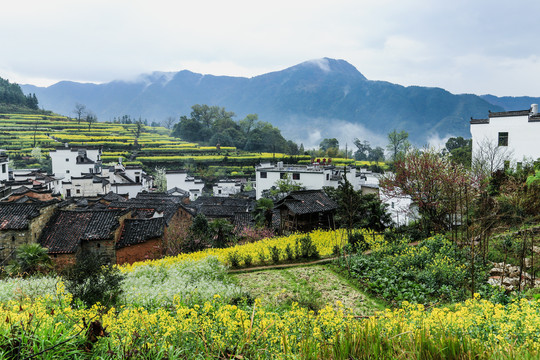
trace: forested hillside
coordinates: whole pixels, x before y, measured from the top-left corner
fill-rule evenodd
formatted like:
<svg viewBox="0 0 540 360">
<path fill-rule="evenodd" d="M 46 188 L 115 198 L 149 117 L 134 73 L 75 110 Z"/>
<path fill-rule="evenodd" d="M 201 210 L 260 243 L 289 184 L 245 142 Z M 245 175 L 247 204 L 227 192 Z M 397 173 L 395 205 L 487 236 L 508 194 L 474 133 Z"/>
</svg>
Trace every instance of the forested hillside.
<svg viewBox="0 0 540 360">
<path fill-rule="evenodd" d="M 11 83 L 7 80 L 0 77 L 0 112 L 14 112 L 39 110 L 38 104 L 38 100 L 35 94 L 29 94 L 25 96 L 19 85 L 14 83 Z"/>
</svg>

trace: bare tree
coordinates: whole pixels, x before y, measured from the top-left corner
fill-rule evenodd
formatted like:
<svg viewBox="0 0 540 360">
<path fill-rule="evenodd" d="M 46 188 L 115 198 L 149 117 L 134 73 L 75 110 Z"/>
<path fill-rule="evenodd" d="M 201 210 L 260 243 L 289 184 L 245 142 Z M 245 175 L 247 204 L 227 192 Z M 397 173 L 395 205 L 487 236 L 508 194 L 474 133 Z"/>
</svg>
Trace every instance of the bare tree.
<svg viewBox="0 0 540 360">
<path fill-rule="evenodd" d="M 86 113 L 86 106 L 82 104 L 76 102 L 75 107 L 73 112 L 77 115 L 78 122 L 80 125 L 81 120 L 84 116 Z"/>
<path fill-rule="evenodd" d="M 513 152 L 512 150 L 505 146 L 499 146 L 493 141 L 485 137 L 484 139 L 474 144 L 474 148 L 472 162 L 472 167 L 473 173 L 484 177 L 489 176 L 497 170 L 503 169 L 505 165 L 505 162 L 512 158 Z"/>
<path fill-rule="evenodd" d="M 168 129 L 172 129 L 173 125 L 175 124 L 176 120 L 174 117 L 170 116 L 166 118 L 163 123 L 164 127 L 166 127 Z"/>
</svg>

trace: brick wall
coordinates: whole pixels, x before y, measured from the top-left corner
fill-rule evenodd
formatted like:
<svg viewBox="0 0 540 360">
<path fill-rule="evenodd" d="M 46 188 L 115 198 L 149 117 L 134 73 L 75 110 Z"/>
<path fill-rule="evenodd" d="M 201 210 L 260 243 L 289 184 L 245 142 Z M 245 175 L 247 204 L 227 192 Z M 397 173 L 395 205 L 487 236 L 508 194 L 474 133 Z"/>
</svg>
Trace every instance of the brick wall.
<svg viewBox="0 0 540 360">
<path fill-rule="evenodd" d="M 162 238 L 157 238 L 155 239 L 149 240 L 143 243 L 122 248 L 116 251 L 116 260 L 117 264 L 122 264 L 127 263 L 131 264 L 137 261 L 142 261 L 150 259 L 156 259 L 161 258 Z"/>
</svg>

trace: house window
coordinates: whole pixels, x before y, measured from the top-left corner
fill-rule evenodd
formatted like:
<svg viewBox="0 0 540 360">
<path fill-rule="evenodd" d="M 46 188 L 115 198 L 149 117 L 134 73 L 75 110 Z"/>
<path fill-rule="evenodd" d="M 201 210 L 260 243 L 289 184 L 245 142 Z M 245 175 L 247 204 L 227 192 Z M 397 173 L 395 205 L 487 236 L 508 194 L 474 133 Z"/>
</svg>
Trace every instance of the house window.
<svg viewBox="0 0 540 360">
<path fill-rule="evenodd" d="M 71 195 L 71 189 L 66 189 L 66 197 L 70 197 Z"/>
<path fill-rule="evenodd" d="M 286 179 L 286 173 L 282 172 L 280 174 L 280 179 Z"/>
<path fill-rule="evenodd" d="M 327 172 L 326 176 L 326 180 L 329 180 L 329 175 Z"/>
<path fill-rule="evenodd" d="M 267 178 L 267 172 L 260 172 L 260 178 Z"/>
<path fill-rule="evenodd" d="M 140 182 L 140 177 L 138 176 L 135 177 L 135 182 L 138 183 Z"/>
<path fill-rule="evenodd" d="M 6 173 L 6 164 L 2 164 L 2 173 Z"/>
<path fill-rule="evenodd" d="M 498 146 L 508 146 L 508 132 L 499 132 L 498 135 Z"/>
<path fill-rule="evenodd" d="M 300 173 L 293 173 L 292 177 L 294 181 L 295 180 L 300 180 Z"/>
<path fill-rule="evenodd" d="M 69 162 L 69 158 L 66 158 L 65 161 L 68 162 Z"/>
<path fill-rule="evenodd" d="M 70 170 L 66 170 L 66 173 L 70 173 Z"/>
<path fill-rule="evenodd" d="M 76 193 L 79 194 L 80 194 L 80 189 L 76 189 Z"/>
</svg>

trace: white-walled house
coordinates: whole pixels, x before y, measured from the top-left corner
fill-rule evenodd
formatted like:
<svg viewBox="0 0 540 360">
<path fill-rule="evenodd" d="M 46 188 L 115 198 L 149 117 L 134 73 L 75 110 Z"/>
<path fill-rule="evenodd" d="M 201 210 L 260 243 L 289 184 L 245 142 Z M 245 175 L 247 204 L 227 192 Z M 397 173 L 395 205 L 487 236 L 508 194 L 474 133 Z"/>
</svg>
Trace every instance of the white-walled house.
<svg viewBox="0 0 540 360">
<path fill-rule="evenodd" d="M 64 198 L 73 197 L 93 197 L 105 195 L 111 190 L 111 185 L 107 178 L 96 175 L 88 174 L 78 177 L 72 176 L 70 180 L 63 182 L 62 195 Z"/>
<path fill-rule="evenodd" d="M 279 162 L 275 165 L 269 164 L 262 164 L 256 167 L 256 200 L 260 199 L 265 190 L 269 190 L 281 179 L 289 178 L 292 181 L 302 186 L 307 190 L 319 190 L 326 186 L 337 188 L 344 175 L 344 169 L 341 167 L 329 166 L 316 163 L 309 165 L 290 165 Z M 347 178 L 356 190 L 360 189 L 356 177 L 356 168 L 353 167 L 345 169 Z"/>
<path fill-rule="evenodd" d="M 6 150 L 0 149 L 0 182 L 3 181 L 8 181 L 9 179 L 9 166 L 8 168 L 9 158 Z"/>
<path fill-rule="evenodd" d="M 472 155 L 473 159 L 482 159 L 495 156 L 497 152 L 503 158 L 498 160 L 493 170 L 503 167 L 505 159 L 513 164 L 522 162 L 524 160 L 535 160 L 540 158 L 540 144 L 538 140 L 538 134 L 540 134 L 540 117 L 537 104 L 533 104 L 529 110 L 497 112 L 489 112 L 489 117 L 485 119 L 471 119 L 470 124 L 470 129 L 472 137 Z"/>
<path fill-rule="evenodd" d="M 55 174 L 50 175 L 39 169 L 14 169 L 12 172 L 12 176 L 15 183 L 20 182 L 31 180 L 33 183 L 33 185 L 41 185 L 49 190 L 51 190 L 53 194 L 62 194 L 62 178 L 54 176 Z"/>
<path fill-rule="evenodd" d="M 187 170 L 166 170 L 167 191 L 176 188 L 184 190 L 189 192 L 191 201 L 195 200 L 202 195 L 205 184 L 202 180 L 188 175 Z"/>
<path fill-rule="evenodd" d="M 213 195 L 220 197 L 227 197 L 238 193 L 242 191 L 242 186 L 241 182 L 237 179 L 220 179 L 213 187 Z"/>
<path fill-rule="evenodd" d="M 69 197 L 92 197 L 98 195 L 102 195 L 112 191 L 117 194 L 128 194 L 130 198 L 136 197 L 137 194 L 142 191 L 148 191 L 153 185 L 152 177 L 147 175 L 143 170 L 141 166 L 125 166 L 120 162 L 113 166 L 102 166 L 100 149 L 88 149 L 84 148 L 72 149 L 67 148 L 63 149 L 59 149 L 50 152 L 52 162 L 53 172 L 59 177 L 63 178 L 62 185 L 65 189 L 61 190 L 63 195 Z"/>
<path fill-rule="evenodd" d="M 64 179 L 64 181 L 70 181 L 71 177 L 80 177 L 86 173 L 99 173 L 101 166 L 101 149 L 75 148 L 64 148 L 62 149 L 57 149 L 49 153 L 52 163 L 52 170 L 55 175 Z"/>
</svg>

